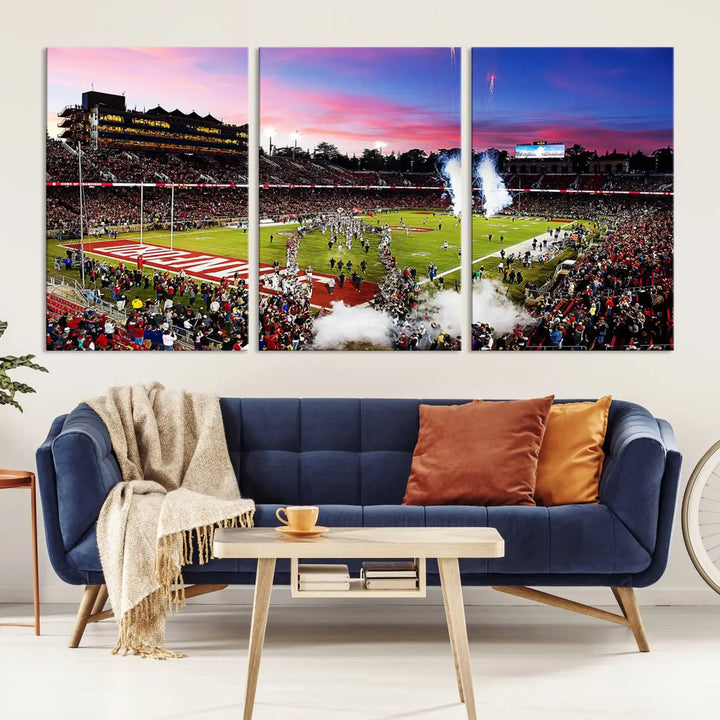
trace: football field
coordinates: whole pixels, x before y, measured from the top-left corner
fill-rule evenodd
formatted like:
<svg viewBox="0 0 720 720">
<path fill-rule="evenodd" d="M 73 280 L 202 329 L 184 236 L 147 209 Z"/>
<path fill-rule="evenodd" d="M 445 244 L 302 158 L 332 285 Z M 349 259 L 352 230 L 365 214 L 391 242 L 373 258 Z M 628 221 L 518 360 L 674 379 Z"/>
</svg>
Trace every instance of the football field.
<svg viewBox="0 0 720 720">
<path fill-rule="evenodd" d="M 456 280 L 460 285 L 460 223 L 453 216 L 439 212 L 402 211 L 361 217 L 369 225 L 389 225 L 393 228 L 391 249 L 399 267 L 417 267 L 420 282 L 427 280 L 427 265 L 432 262 L 437 265 L 439 274 L 445 276 L 445 288 L 453 288 Z M 498 253 L 502 247 L 508 252 L 513 245 L 544 233 L 548 227 L 566 226 L 568 221 L 499 216 L 488 220 L 481 216 L 473 216 L 473 260 Z M 298 262 L 302 272 L 310 265 L 316 273 L 334 274 L 329 259 L 352 261 L 354 269 L 360 270 L 360 261 L 366 260 L 365 280 L 380 282 L 384 274 L 377 250 L 377 236 L 370 235 L 371 246 L 367 255 L 358 242 L 350 250 L 328 249 L 329 236 L 317 230 L 306 235 L 300 244 Z M 173 248 L 248 260 L 248 233 L 236 228 L 217 227 L 173 233 Z M 285 263 L 285 242 L 297 228 L 297 223 L 259 227 L 259 258 L 261 263 L 271 265 L 276 259 L 283 267 Z M 50 275 L 64 274 L 53 269 L 53 257 L 64 257 L 66 251 L 56 240 L 47 240 L 47 270 Z M 170 247 L 170 233 L 166 230 L 143 232 L 143 239 L 147 244 Z M 118 235 L 118 240 L 137 242 L 140 238 L 139 232 Z M 402 221 L 408 227 L 407 231 L 400 226 Z M 500 243 L 501 234 L 505 241 Z"/>
</svg>

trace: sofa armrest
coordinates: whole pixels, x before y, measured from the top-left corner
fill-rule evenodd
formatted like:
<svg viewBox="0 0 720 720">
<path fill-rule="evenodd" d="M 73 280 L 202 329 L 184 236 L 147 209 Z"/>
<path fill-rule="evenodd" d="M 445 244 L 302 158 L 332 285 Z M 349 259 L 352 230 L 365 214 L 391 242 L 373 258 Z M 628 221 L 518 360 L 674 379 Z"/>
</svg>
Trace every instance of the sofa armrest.
<svg viewBox="0 0 720 720">
<path fill-rule="evenodd" d="M 678 491 L 682 465 L 682 456 L 677 446 L 671 425 L 665 420 L 657 419 L 658 426 L 667 451 L 665 471 L 663 479 L 660 499 L 658 531 L 655 550 L 651 564 L 647 569 L 633 578 L 633 587 L 646 587 L 656 582 L 662 575 L 667 565 L 677 503 Z"/>
<path fill-rule="evenodd" d="M 66 417 L 61 430 L 51 441 L 51 449 L 56 485 L 58 522 L 63 548 L 66 552 L 74 547 L 94 526 L 106 497 L 112 488 L 122 479 L 119 467 L 112 450 L 112 445 L 106 427 L 98 415 L 87 405 L 81 404 Z"/>
<path fill-rule="evenodd" d="M 84 584 L 86 579 L 84 574 L 71 567 L 68 563 L 63 546 L 59 523 L 56 478 L 52 454 L 52 443 L 54 439 L 61 431 L 67 415 L 63 415 L 55 419 L 46 439 L 36 452 L 37 476 L 37 485 L 42 506 L 42 514 L 48 554 L 52 565 L 55 571 L 61 579 L 70 584 Z"/>
<path fill-rule="evenodd" d="M 654 554 L 658 533 L 661 489 L 666 466 L 667 449 L 663 435 L 657 421 L 646 409 L 635 404 L 621 401 L 612 401 L 605 444 L 606 455 L 599 490 L 600 503 L 606 504 L 650 555 Z"/>
</svg>

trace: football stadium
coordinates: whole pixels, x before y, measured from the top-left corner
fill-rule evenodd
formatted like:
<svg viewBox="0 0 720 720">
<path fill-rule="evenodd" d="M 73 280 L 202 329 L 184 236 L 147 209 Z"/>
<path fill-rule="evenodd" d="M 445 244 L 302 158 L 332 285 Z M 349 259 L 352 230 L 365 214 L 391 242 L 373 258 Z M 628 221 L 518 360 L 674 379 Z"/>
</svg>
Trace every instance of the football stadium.
<svg viewBox="0 0 720 720">
<path fill-rule="evenodd" d="M 672 350 L 673 340 L 673 193 L 672 150 L 664 147 L 646 157 L 642 152 L 632 156 L 615 153 L 602 156 L 587 151 L 587 171 L 574 173 L 563 144 L 559 144 L 553 156 L 514 155 L 500 168 L 496 154 L 491 156 L 499 181 L 496 186 L 507 190 L 508 204 L 499 215 L 485 217 L 486 208 L 493 206 L 493 191 L 487 198 L 480 184 L 474 194 L 473 257 L 474 320 L 472 338 L 473 350 Z"/>
<path fill-rule="evenodd" d="M 259 348 L 263 350 L 459 350 L 461 342 L 460 161 L 460 66 L 455 48 L 278 48 L 260 48 L 260 281 Z"/>
<path fill-rule="evenodd" d="M 473 288 L 472 350 L 615 350 L 671 350 L 673 346 L 673 48 L 518 48 L 474 48 L 472 52 L 474 214 L 472 266 Z"/>
<path fill-rule="evenodd" d="M 260 349 L 355 349 L 456 350 L 460 347 L 459 306 L 460 278 L 460 219 L 453 214 L 452 197 L 440 170 L 443 161 L 438 154 L 415 150 L 393 156 L 391 164 L 369 153 L 352 170 L 348 156 L 336 156 L 331 163 L 318 157 L 283 157 L 277 154 L 260 156 L 260 230 Z"/>
<path fill-rule="evenodd" d="M 47 348 L 51 350 L 239 350 L 247 345 L 247 125 L 225 123 L 212 116 L 157 107 L 147 110 L 128 110 L 124 95 L 93 91 L 82 93 L 82 102 L 57 111 L 59 135 L 46 141 L 47 205 Z"/>
</svg>

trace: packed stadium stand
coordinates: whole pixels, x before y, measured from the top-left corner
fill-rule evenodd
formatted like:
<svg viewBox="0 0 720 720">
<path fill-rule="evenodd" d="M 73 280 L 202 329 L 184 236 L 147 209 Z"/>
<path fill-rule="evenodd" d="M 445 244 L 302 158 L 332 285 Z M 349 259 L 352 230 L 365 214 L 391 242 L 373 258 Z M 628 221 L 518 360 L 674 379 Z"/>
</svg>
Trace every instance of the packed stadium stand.
<svg viewBox="0 0 720 720">
<path fill-rule="evenodd" d="M 126 151 L 109 150 L 105 148 L 94 149 L 83 146 L 82 157 L 83 182 L 121 182 L 243 184 L 247 182 L 247 161 L 245 157 L 213 157 L 197 155 L 181 155 L 142 150 Z M 79 175 L 78 152 L 63 141 L 47 137 L 46 143 L 46 174 L 48 182 L 77 182 Z"/>
<path fill-rule="evenodd" d="M 179 188 L 175 192 L 174 220 L 177 226 L 187 222 L 209 224 L 247 218 L 247 192 L 240 188 Z M 125 231 L 136 228 L 140 221 L 140 188 L 88 187 L 84 193 L 84 215 L 88 229 L 115 228 Z M 49 187 L 47 194 L 47 231 L 54 236 L 60 231 L 66 238 L 79 229 L 79 193 L 77 188 Z M 171 192 L 169 188 L 148 187 L 143 190 L 143 216 L 146 227 L 168 224 L 171 218 Z"/>
</svg>

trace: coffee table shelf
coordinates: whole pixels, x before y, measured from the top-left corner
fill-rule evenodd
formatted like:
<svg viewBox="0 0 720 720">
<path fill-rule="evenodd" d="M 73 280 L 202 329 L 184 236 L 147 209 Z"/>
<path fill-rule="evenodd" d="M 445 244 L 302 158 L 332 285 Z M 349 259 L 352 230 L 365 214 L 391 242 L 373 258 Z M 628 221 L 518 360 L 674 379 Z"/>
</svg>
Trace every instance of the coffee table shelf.
<svg viewBox="0 0 720 720">
<path fill-rule="evenodd" d="M 392 590 L 372 590 L 365 587 L 361 578 L 350 578 L 350 590 L 322 590 L 299 590 L 299 558 L 291 558 L 290 577 L 291 597 L 302 598 L 331 598 L 342 599 L 355 597 L 372 598 L 419 598 L 426 597 L 427 592 L 426 583 L 426 565 L 425 558 L 415 558 L 418 571 L 418 586 L 414 589 Z"/>
</svg>

